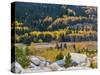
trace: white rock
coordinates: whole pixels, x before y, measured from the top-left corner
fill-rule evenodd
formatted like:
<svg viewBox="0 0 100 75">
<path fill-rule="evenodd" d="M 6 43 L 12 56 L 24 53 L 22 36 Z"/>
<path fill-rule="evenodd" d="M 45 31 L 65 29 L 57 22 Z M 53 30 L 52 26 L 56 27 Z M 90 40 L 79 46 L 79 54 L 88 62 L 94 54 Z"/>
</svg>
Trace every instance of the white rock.
<svg viewBox="0 0 100 75">
<path fill-rule="evenodd" d="M 62 70 L 64 69 L 60 67 L 57 63 L 54 63 L 48 66 L 52 71 L 54 71 Z"/>
<path fill-rule="evenodd" d="M 48 67 L 43 67 L 42 66 L 41 71 L 46 72 L 53 71 Z"/>
<path fill-rule="evenodd" d="M 17 62 L 15 62 L 15 73 L 22 73 L 24 70 L 21 65 Z"/>
<path fill-rule="evenodd" d="M 24 73 L 30 73 L 34 72 L 34 68 L 29 68 L 25 69 Z"/>
<path fill-rule="evenodd" d="M 45 67 L 46 65 L 46 61 L 41 61 L 40 63 L 40 67 Z"/>
<path fill-rule="evenodd" d="M 34 56 L 31 56 L 30 58 L 31 62 L 37 66 L 39 66 L 41 61 L 40 60 L 40 59 Z"/>
<path fill-rule="evenodd" d="M 36 68 L 29 68 L 25 69 L 24 73 L 28 73 L 39 72 L 46 72 L 53 71 L 51 69 L 47 67 L 44 67 L 40 68 L 42 67 L 38 67 Z"/>
<path fill-rule="evenodd" d="M 30 63 L 29 68 L 36 68 L 37 66 L 32 63 Z"/>
<path fill-rule="evenodd" d="M 65 62 L 64 60 L 59 60 L 54 63 L 56 63 L 60 66 L 64 66 Z"/>
<path fill-rule="evenodd" d="M 81 66 L 84 65 L 82 66 L 86 65 L 87 61 L 87 56 L 83 54 L 75 53 L 71 53 L 71 62 L 74 63 L 75 63 Z"/>
<path fill-rule="evenodd" d="M 38 68 L 29 68 L 25 69 L 24 73 L 28 73 L 39 72 L 40 68 L 41 67 L 36 67 Z"/>
<path fill-rule="evenodd" d="M 91 66 L 90 65 L 90 60 L 87 58 L 85 65 L 87 67 Z"/>
<path fill-rule="evenodd" d="M 95 56 L 92 58 L 92 62 L 93 61 L 97 62 L 98 58 L 97 60 L 97 56 Z"/>
<path fill-rule="evenodd" d="M 49 65 L 53 63 L 49 61 L 46 61 L 46 65 Z"/>
<path fill-rule="evenodd" d="M 87 67 L 70 67 L 65 70 L 88 70 L 92 68 Z"/>
</svg>

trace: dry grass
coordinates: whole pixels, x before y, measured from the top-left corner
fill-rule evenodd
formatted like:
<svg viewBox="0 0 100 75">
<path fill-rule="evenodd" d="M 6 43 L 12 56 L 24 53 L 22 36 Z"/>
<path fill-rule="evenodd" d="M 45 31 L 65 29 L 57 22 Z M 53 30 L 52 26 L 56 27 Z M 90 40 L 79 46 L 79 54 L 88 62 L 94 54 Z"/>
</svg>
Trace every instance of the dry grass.
<svg viewBox="0 0 100 75">
<path fill-rule="evenodd" d="M 47 49 L 43 50 L 39 51 L 41 50 L 28 50 L 27 53 L 28 51 L 30 55 L 31 52 L 31 55 L 40 56 L 45 58 L 46 60 L 54 62 L 56 60 L 56 56 L 61 52 L 64 54 L 62 55 L 67 55 L 70 51 L 66 49 L 62 50 L 58 50 L 54 49 L 50 50 L 51 49 Z"/>
<path fill-rule="evenodd" d="M 69 49 L 73 49 L 71 47 L 71 45 L 75 44 L 76 48 L 81 49 L 85 48 L 86 49 L 87 48 L 91 50 L 97 49 L 97 43 L 95 41 L 91 41 L 89 42 L 68 42 L 67 45 Z"/>
<path fill-rule="evenodd" d="M 67 49 L 61 50 L 60 48 L 59 50 L 55 48 L 45 48 L 37 49 L 35 48 L 33 43 L 29 46 L 28 47 L 27 52 L 25 52 L 29 55 L 40 56 L 45 58 L 46 60 L 51 61 L 52 61 L 52 62 L 56 60 L 56 56 L 62 51 L 63 55 L 67 55 L 68 52 L 78 52 L 79 49 L 80 53 L 86 54 L 87 56 L 92 57 L 97 55 L 96 51 L 97 47 L 96 42 L 92 41 L 94 42 L 74 42 L 76 43 L 70 42 L 72 43 L 68 42 L 67 43 Z M 76 48 L 75 49 L 71 46 L 74 44 L 75 44 Z"/>
</svg>

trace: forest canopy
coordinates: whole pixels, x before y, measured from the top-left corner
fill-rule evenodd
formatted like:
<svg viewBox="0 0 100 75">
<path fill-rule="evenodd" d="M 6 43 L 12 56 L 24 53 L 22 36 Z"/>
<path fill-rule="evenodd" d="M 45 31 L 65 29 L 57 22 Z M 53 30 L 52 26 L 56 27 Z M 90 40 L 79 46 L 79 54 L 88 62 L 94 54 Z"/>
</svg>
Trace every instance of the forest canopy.
<svg viewBox="0 0 100 75">
<path fill-rule="evenodd" d="M 26 5 L 25 3 L 16 3 L 16 17 L 14 22 L 12 22 L 12 29 L 16 29 L 15 30 L 16 43 L 20 43 L 22 42 L 26 44 L 28 44 L 32 42 L 51 42 L 55 41 L 62 42 L 72 42 L 89 41 L 97 41 L 97 7 L 88 6 L 81 6 L 63 5 L 59 5 L 43 4 L 39 3 L 41 4 L 35 3 L 37 4 L 32 4 L 30 3 Z M 24 11 L 21 11 L 22 10 Z"/>
</svg>

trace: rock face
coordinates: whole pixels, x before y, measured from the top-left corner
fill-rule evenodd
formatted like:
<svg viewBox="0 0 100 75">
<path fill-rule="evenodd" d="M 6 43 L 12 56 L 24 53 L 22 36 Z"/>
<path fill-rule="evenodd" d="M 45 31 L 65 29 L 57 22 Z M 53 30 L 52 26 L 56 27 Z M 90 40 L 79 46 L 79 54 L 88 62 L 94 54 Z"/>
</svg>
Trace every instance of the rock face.
<svg viewBox="0 0 100 75">
<path fill-rule="evenodd" d="M 15 63 L 16 73 L 22 73 L 37 72 L 44 72 L 53 71 L 57 71 L 72 70 L 78 70 L 87 69 L 91 69 L 86 65 L 89 65 L 90 62 L 89 61 L 86 56 L 86 55 L 75 53 L 71 53 L 71 60 L 72 64 L 76 64 L 77 66 L 76 67 L 72 66 L 73 67 L 64 68 L 65 62 L 65 60 L 64 59 L 60 60 L 57 61 L 52 63 L 53 62 L 48 61 L 44 58 L 39 56 L 32 56 L 30 57 L 30 61 L 31 61 L 29 66 L 25 69 L 23 69 L 21 65 L 17 62 Z"/>
<path fill-rule="evenodd" d="M 54 63 L 56 63 L 60 66 L 63 67 L 65 65 L 65 61 L 63 60 L 59 60 Z"/>
<path fill-rule="evenodd" d="M 47 65 L 50 65 L 52 63 L 50 61 L 46 61 L 45 58 L 39 56 L 35 57 L 37 56 L 31 56 L 30 58 L 31 62 L 31 66 L 33 63 L 35 66 L 39 66 L 43 67 Z"/>
<path fill-rule="evenodd" d="M 65 70 L 88 70 L 92 68 L 87 67 L 70 67 Z"/>
<path fill-rule="evenodd" d="M 38 67 L 36 68 L 29 68 L 25 69 L 24 73 L 28 73 L 39 72 L 48 72 L 53 71 L 51 69 L 47 67 L 44 67 L 40 68 L 42 67 Z"/>
<path fill-rule="evenodd" d="M 30 63 L 29 68 L 36 68 L 37 66 L 32 63 Z"/>
<path fill-rule="evenodd" d="M 87 65 L 87 61 L 89 65 L 89 62 L 86 55 L 77 53 L 71 53 L 71 60 L 72 64 L 77 64 L 79 66 L 86 66 Z"/>
<path fill-rule="evenodd" d="M 65 64 L 66 59 L 66 56 L 64 56 L 62 60 L 59 60 L 54 63 L 56 63 L 60 66 L 63 67 L 66 63 Z"/>
<path fill-rule="evenodd" d="M 24 68 L 17 62 L 13 62 L 12 65 L 11 70 L 12 68 L 12 72 L 19 73 L 23 73 L 24 72 Z"/>
<path fill-rule="evenodd" d="M 15 64 L 15 72 L 18 73 L 22 73 L 24 70 L 21 65 L 17 62 Z"/>
<path fill-rule="evenodd" d="M 60 71 L 64 69 L 60 67 L 57 63 L 54 63 L 48 66 L 52 71 Z"/>
<path fill-rule="evenodd" d="M 84 66 L 88 66 L 87 67 L 91 64 L 90 63 L 86 55 L 77 53 L 71 53 L 71 62 L 73 66 L 82 66 L 80 67 Z M 54 63 L 56 63 L 60 66 L 63 67 L 66 63 L 65 64 L 65 59 L 61 59 L 63 60 L 59 60 Z M 67 60 L 67 59 L 66 58 L 66 60 Z"/>
<path fill-rule="evenodd" d="M 30 59 L 33 64 L 37 66 L 39 66 L 41 61 L 40 60 L 40 59 L 34 56 L 31 56 Z"/>
</svg>

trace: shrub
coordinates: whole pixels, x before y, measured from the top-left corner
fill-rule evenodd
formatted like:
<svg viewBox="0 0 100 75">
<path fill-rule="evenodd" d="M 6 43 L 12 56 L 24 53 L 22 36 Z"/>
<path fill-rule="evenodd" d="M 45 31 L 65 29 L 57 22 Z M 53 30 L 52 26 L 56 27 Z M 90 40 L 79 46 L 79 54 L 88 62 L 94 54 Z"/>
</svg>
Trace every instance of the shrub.
<svg viewBox="0 0 100 75">
<path fill-rule="evenodd" d="M 71 56 L 69 52 L 66 57 L 65 63 L 67 63 L 63 66 L 68 67 L 71 65 Z"/>
<path fill-rule="evenodd" d="M 90 66 L 92 68 L 97 68 L 97 63 L 95 61 L 91 61 Z"/>
<path fill-rule="evenodd" d="M 30 61 L 28 57 L 27 57 L 25 52 L 24 49 L 20 48 L 21 47 L 16 47 L 15 50 L 15 55 L 16 57 L 15 58 L 18 63 L 21 64 L 22 67 L 25 68 L 28 66 Z"/>
<path fill-rule="evenodd" d="M 44 41 L 41 39 L 39 39 L 38 42 L 41 43 Z"/>
<path fill-rule="evenodd" d="M 64 56 L 63 55 L 61 51 L 56 57 L 56 60 L 60 60 L 63 59 Z"/>
</svg>

